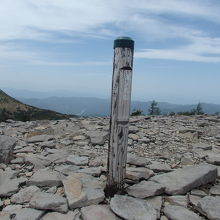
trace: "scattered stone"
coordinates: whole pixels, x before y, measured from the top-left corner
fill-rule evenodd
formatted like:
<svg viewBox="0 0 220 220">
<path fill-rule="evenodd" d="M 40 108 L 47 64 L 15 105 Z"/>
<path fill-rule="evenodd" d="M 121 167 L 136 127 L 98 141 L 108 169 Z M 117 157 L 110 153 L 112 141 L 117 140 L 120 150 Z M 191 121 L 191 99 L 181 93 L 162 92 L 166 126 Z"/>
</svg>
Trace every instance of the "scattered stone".
<svg viewBox="0 0 220 220">
<path fill-rule="evenodd" d="M 0 169 L 0 197 L 6 197 L 11 195 L 15 193 L 19 190 L 19 185 L 27 180 L 26 178 L 14 178 L 16 177 L 14 172 L 8 171 L 1 171 Z"/>
<path fill-rule="evenodd" d="M 201 200 L 201 197 L 192 195 L 189 195 L 188 199 L 189 197 L 189 203 L 195 207 L 197 206 L 199 200 Z"/>
<path fill-rule="evenodd" d="M 60 186 L 62 183 L 60 174 L 58 172 L 45 169 L 41 169 L 41 170 L 36 171 L 32 177 L 31 177 L 29 181 L 27 181 L 27 185 L 45 186 L 50 186 L 48 187 L 56 186 Z"/>
<path fill-rule="evenodd" d="M 181 206 L 186 207 L 187 207 L 188 203 L 187 197 L 185 196 L 170 196 L 168 197 L 167 197 L 165 201 L 167 202 L 165 203 L 169 203 L 169 205 Z"/>
<path fill-rule="evenodd" d="M 77 207 L 82 207 L 87 199 L 88 199 L 86 193 L 82 191 L 82 184 L 80 180 L 74 177 L 70 176 L 63 180 L 64 190 L 65 188 L 65 194 L 67 198 L 69 207 L 70 209 L 79 208 Z"/>
<path fill-rule="evenodd" d="M 74 173 L 78 170 L 80 169 L 80 167 L 75 165 L 57 165 L 54 169 L 54 170 L 59 172 L 65 175 L 70 175 Z"/>
<path fill-rule="evenodd" d="M 80 213 L 78 210 L 73 210 L 75 211 L 69 211 L 68 213 L 64 214 L 63 214 L 56 212 L 50 212 L 43 216 L 42 219 L 43 220 L 80 220 L 79 218 L 81 214 Z"/>
<path fill-rule="evenodd" d="M 195 213 L 189 210 L 188 209 L 181 206 L 167 205 L 169 206 L 165 206 L 164 211 L 164 213 L 168 219 L 177 220 L 201 220 L 201 218 Z"/>
<path fill-rule="evenodd" d="M 12 154 L 15 147 L 15 145 L 17 141 L 17 139 L 16 138 L 4 135 L 0 135 L 0 163 L 4 163 L 8 164 L 12 158 Z"/>
<path fill-rule="evenodd" d="M 127 157 L 127 163 L 132 165 L 141 166 L 143 167 L 149 164 L 150 164 L 150 162 L 147 158 L 136 156 L 138 155 L 132 154 L 128 154 Z"/>
<path fill-rule="evenodd" d="M 137 181 L 141 179 L 146 179 L 146 180 L 153 176 L 154 174 L 154 172 L 153 171 L 143 167 L 127 167 L 126 170 L 126 178 L 132 180 Z"/>
<path fill-rule="evenodd" d="M 191 191 L 191 195 L 193 195 L 203 197 L 207 195 L 203 190 L 194 189 L 192 190 Z"/>
<path fill-rule="evenodd" d="M 173 195 L 184 194 L 193 189 L 205 184 L 215 182 L 215 181 L 217 177 L 217 169 L 216 167 L 211 165 L 202 164 L 200 165 L 192 166 L 181 169 L 168 173 L 155 176 L 150 179 L 165 186 L 165 192 L 170 195 Z"/>
<path fill-rule="evenodd" d="M 83 220 L 116 220 L 116 216 L 111 212 L 109 207 L 106 205 L 90 205 L 92 206 L 88 206 L 81 209 L 81 213 L 82 213 Z"/>
<path fill-rule="evenodd" d="M 197 207 L 198 211 L 204 215 L 211 220 L 219 220 L 220 218 L 220 197 L 217 197 L 207 196 L 198 201 Z"/>
<path fill-rule="evenodd" d="M 103 145 L 107 139 L 109 135 L 109 133 L 108 132 L 92 131 L 88 131 L 86 134 L 90 139 L 92 145 Z"/>
<path fill-rule="evenodd" d="M 22 204 L 26 202 L 29 202 L 34 194 L 37 192 L 40 192 L 40 189 L 36 186 L 29 186 L 29 187 L 22 189 L 16 194 L 12 195 L 11 200 L 12 203 Z"/>
<path fill-rule="evenodd" d="M 33 136 L 26 139 L 27 143 L 33 143 L 42 142 L 46 142 L 54 139 L 54 136 L 52 135 L 35 135 L 37 136 Z"/>
<path fill-rule="evenodd" d="M 193 149 L 198 149 L 206 151 L 208 150 L 212 150 L 212 145 L 211 145 L 204 143 L 195 143 L 197 144 L 193 144 Z"/>
<path fill-rule="evenodd" d="M 157 173 L 158 172 L 169 172 L 173 170 L 171 168 L 168 164 L 154 161 L 153 160 L 152 164 L 148 165 L 147 167 Z"/>
<path fill-rule="evenodd" d="M 220 196 L 220 185 L 216 185 L 212 187 L 211 188 L 209 192 L 211 195 Z"/>
<path fill-rule="evenodd" d="M 215 165 L 220 165 L 220 155 L 208 155 L 208 157 L 206 159 L 207 163 Z"/>
<path fill-rule="evenodd" d="M 89 161 L 88 159 L 89 158 L 84 156 L 82 157 L 75 155 L 71 155 L 67 157 L 66 161 L 67 163 L 80 166 L 87 165 Z"/>
<path fill-rule="evenodd" d="M 128 187 L 127 192 L 130 195 L 137 198 L 145 198 L 149 197 L 163 194 L 165 190 L 165 186 L 161 184 L 155 183 L 157 182 L 147 181 L 141 181 L 141 182 L 132 186 Z"/>
<path fill-rule="evenodd" d="M 76 178 L 81 181 L 82 185 L 82 191 L 87 195 L 87 199 L 83 204 L 82 206 L 96 205 L 103 201 L 105 197 L 104 194 L 103 186 L 101 182 L 102 181 L 100 181 L 94 177 L 89 175 L 80 173 L 75 173 L 77 174 L 73 174 L 72 177 Z"/>
<path fill-rule="evenodd" d="M 84 173 L 95 177 L 99 177 L 101 175 L 102 169 L 101 167 L 88 167 L 90 168 L 79 169 L 75 172 Z"/>
<path fill-rule="evenodd" d="M 160 214 L 162 205 L 163 200 L 162 202 L 162 197 L 160 196 L 154 196 L 156 197 L 151 197 L 146 199 L 147 203 L 149 204 L 156 210 L 157 214 L 157 218 L 159 219 L 160 218 Z"/>
<path fill-rule="evenodd" d="M 41 219 L 41 218 L 45 212 L 45 211 L 33 209 L 31 208 L 24 208 L 22 209 L 21 209 L 12 214 L 12 216 L 14 216 L 13 220 L 37 220 Z"/>
<path fill-rule="evenodd" d="M 49 210 L 65 213 L 68 211 L 67 199 L 59 195 L 55 194 L 39 192 L 38 192 L 34 194 L 30 201 L 30 207 L 33 208 L 44 210 Z"/>
<path fill-rule="evenodd" d="M 134 198 L 132 197 L 119 195 L 115 195 L 111 200 L 110 202 L 110 206 L 113 212 L 117 215 L 127 220 L 156 220 L 157 218 L 157 213 L 155 209 L 146 201 L 139 199 Z"/>
</svg>

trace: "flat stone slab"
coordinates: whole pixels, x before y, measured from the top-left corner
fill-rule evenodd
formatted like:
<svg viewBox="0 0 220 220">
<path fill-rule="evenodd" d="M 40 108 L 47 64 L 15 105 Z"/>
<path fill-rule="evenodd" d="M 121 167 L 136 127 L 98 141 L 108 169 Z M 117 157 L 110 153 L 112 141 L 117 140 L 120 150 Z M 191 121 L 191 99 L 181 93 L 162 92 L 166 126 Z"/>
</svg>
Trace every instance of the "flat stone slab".
<svg viewBox="0 0 220 220">
<path fill-rule="evenodd" d="M 50 187 L 54 186 L 58 186 L 62 184 L 61 177 L 59 173 L 58 172 L 45 169 L 41 169 L 41 170 L 36 171 L 32 177 L 31 177 L 29 181 L 27 181 L 27 185 L 45 186 L 49 186 Z"/>
<path fill-rule="evenodd" d="M 198 201 L 197 206 L 197 210 L 208 218 L 208 219 L 213 220 L 220 220 L 220 197 L 218 196 L 214 197 L 210 196 L 207 196 Z"/>
<path fill-rule="evenodd" d="M 186 196 L 180 195 L 176 195 L 178 196 L 170 196 L 165 199 L 166 203 L 169 203 L 171 205 L 180 206 L 187 207 L 188 203 L 188 200 Z"/>
<path fill-rule="evenodd" d="M 33 136 L 26 139 L 27 143 L 33 143 L 42 142 L 46 142 L 54 139 L 54 136 L 52 135 L 35 135 L 37 136 Z"/>
<path fill-rule="evenodd" d="M 204 143 L 195 143 L 197 144 L 193 144 L 193 149 L 197 150 L 197 149 L 206 151 L 207 150 L 212 150 L 212 146 L 208 144 Z"/>
<path fill-rule="evenodd" d="M 137 181 L 141 179 L 146 179 L 146 180 L 153 176 L 154 174 L 154 172 L 153 171 L 143 167 L 127 167 L 126 170 L 126 178 L 132 180 Z"/>
<path fill-rule="evenodd" d="M 73 208 L 86 206 L 99 204 L 99 203 L 103 201 L 105 197 L 103 187 L 100 181 L 96 178 L 92 176 L 86 174 L 80 173 L 75 173 L 63 180 L 63 183 L 65 191 L 69 204 L 70 207 Z M 78 190 L 75 189 L 77 188 Z"/>
<path fill-rule="evenodd" d="M 67 197 L 69 208 L 72 209 L 80 207 L 82 207 L 85 201 L 88 199 L 86 193 L 82 191 L 82 184 L 80 180 L 74 177 L 70 176 L 63 180 L 63 182 L 64 188 L 66 197 Z"/>
<path fill-rule="evenodd" d="M 41 192 L 37 192 L 31 199 L 29 205 L 30 203 L 30 207 L 42 210 L 49 210 L 65 213 L 68 211 L 67 199 L 59 195 L 55 194 Z"/>
<path fill-rule="evenodd" d="M 13 220 L 37 220 L 41 219 L 41 218 L 45 212 L 45 211 L 29 208 L 24 208 L 22 209 L 21 209 L 15 212 L 14 214 L 15 218 L 14 216 Z"/>
<path fill-rule="evenodd" d="M 67 163 L 69 164 L 76 165 L 80 166 L 87 165 L 89 161 L 88 158 L 88 157 L 83 156 L 81 157 L 77 155 L 69 155 L 66 160 Z"/>
<path fill-rule="evenodd" d="M 188 209 L 181 206 L 167 205 L 169 206 L 165 206 L 164 211 L 164 213 L 168 219 L 177 220 L 201 220 L 200 216 L 199 216 L 195 213 L 189 210 Z"/>
<path fill-rule="evenodd" d="M 37 192 L 40 192 L 40 188 L 39 188 L 36 186 L 31 186 L 27 187 L 23 189 L 22 189 L 17 193 L 13 195 L 12 194 L 11 201 L 13 203 L 22 204 L 26 202 L 29 202 L 34 194 Z"/>
<path fill-rule="evenodd" d="M 110 204 L 110 206 L 113 212 L 117 215 L 127 220 L 156 220 L 157 218 L 157 213 L 155 209 L 149 204 L 145 201 L 140 199 L 138 199 L 128 196 L 116 195 L 111 199 Z"/>
<path fill-rule="evenodd" d="M 19 185 L 27 180 L 26 178 L 17 178 L 14 172 L 4 171 L 0 170 L 0 197 L 4 197 L 9 196 L 15 193 L 19 190 Z"/>
<path fill-rule="evenodd" d="M 131 154 L 130 152 L 127 156 L 127 163 L 133 165 L 145 167 L 146 165 L 150 164 L 150 162 L 147 158 L 138 156 L 135 154 Z"/>
<path fill-rule="evenodd" d="M 210 195 L 220 196 L 220 185 L 216 185 L 212 187 L 211 186 L 210 192 L 209 190 Z"/>
<path fill-rule="evenodd" d="M 130 195 L 137 198 L 145 198 L 149 197 L 163 194 L 165 191 L 165 186 L 161 184 L 155 182 L 149 181 L 141 181 L 140 183 L 132 185 L 133 186 L 128 187 L 127 192 Z"/>
<path fill-rule="evenodd" d="M 79 217 L 81 215 L 79 211 L 77 210 L 73 210 L 75 211 L 69 211 L 68 213 L 64 214 L 56 212 L 50 212 L 43 216 L 42 219 L 43 220 L 80 220 Z"/>
<path fill-rule="evenodd" d="M 209 155 L 206 159 L 207 163 L 215 165 L 220 165 L 220 155 Z"/>
<path fill-rule="evenodd" d="M 5 164 L 9 163 L 12 158 L 13 151 L 16 143 L 17 141 L 17 139 L 16 138 L 4 135 L 0 135 L 0 163 L 7 163 Z"/>
<path fill-rule="evenodd" d="M 151 162 L 153 163 L 147 166 L 150 170 L 152 170 L 157 173 L 158 172 L 171 172 L 172 170 L 170 166 L 168 164 L 160 162 L 154 161 Z"/>
<path fill-rule="evenodd" d="M 83 219 L 84 220 L 116 220 L 116 216 L 115 216 L 107 205 L 90 205 L 92 206 L 83 207 L 81 210 L 82 215 Z"/>
<path fill-rule="evenodd" d="M 150 179 L 151 180 L 161 184 L 165 186 L 165 192 L 170 195 L 178 195 L 185 194 L 189 191 L 202 185 L 209 183 L 215 182 L 215 181 L 217 177 L 217 170 L 216 166 L 203 164 L 201 165 L 193 166 L 182 168 L 184 169 L 179 169 L 175 171 L 155 176 Z"/>
</svg>

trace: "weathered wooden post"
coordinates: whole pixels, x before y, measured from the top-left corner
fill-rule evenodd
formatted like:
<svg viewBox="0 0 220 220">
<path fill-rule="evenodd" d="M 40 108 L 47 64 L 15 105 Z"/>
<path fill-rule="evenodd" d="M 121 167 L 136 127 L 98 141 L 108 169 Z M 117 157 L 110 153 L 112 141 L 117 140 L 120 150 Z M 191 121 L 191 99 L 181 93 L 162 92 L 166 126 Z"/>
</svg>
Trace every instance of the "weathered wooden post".
<svg viewBox="0 0 220 220">
<path fill-rule="evenodd" d="M 105 191 L 107 196 L 113 196 L 115 193 L 123 191 L 124 187 L 124 181 L 126 174 L 127 149 L 128 135 L 128 129 L 130 110 L 131 94 L 132 74 L 133 60 L 134 42 L 131 38 L 127 37 L 118 37 L 114 42 L 114 53 L 113 70 L 112 87 L 111 108 L 110 131 L 109 146 L 108 153 L 107 182 Z"/>
</svg>

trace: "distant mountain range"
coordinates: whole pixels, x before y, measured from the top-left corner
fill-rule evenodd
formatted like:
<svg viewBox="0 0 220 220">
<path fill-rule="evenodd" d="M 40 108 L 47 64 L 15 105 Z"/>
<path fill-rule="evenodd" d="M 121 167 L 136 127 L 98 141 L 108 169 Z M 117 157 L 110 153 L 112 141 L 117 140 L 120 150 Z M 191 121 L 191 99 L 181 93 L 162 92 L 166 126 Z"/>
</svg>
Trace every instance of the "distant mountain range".
<svg viewBox="0 0 220 220">
<path fill-rule="evenodd" d="M 0 89 L 0 123 L 1 121 L 5 121 L 8 119 L 19 120 L 19 121 L 40 120 L 46 120 L 46 119 L 50 120 L 55 119 L 53 120 L 61 119 L 65 119 L 70 118 L 70 115 L 68 115 L 60 113 L 50 110 L 43 109 L 36 107 L 31 106 L 23 103 L 10 96 Z"/>
<path fill-rule="evenodd" d="M 82 116 L 108 116 L 110 112 L 110 99 L 104 99 L 88 97 L 49 97 L 47 98 L 31 98 L 25 99 L 20 97 L 19 100 L 29 105 L 35 106 L 41 108 L 48 109 L 65 114 L 72 114 Z M 165 102 L 157 102 L 162 114 L 168 114 L 172 112 L 181 112 L 190 111 L 195 108 L 198 103 L 193 105 L 185 105 L 173 104 Z M 147 114 L 149 108 L 152 101 L 145 102 L 137 101 L 132 101 L 131 106 L 131 112 L 135 110 L 142 110 L 144 114 Z M 204 112 L 209 114 L 213 114 L 220 111 L 220 105 L 214 104 L 201 103 Z"/>
</svg>

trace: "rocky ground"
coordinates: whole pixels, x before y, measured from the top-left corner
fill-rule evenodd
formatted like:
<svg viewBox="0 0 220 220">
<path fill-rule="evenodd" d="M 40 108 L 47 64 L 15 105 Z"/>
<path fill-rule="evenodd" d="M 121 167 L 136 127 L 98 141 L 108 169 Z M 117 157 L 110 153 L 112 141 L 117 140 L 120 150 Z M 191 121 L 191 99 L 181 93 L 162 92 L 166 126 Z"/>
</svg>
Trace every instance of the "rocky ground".
<svg viewBox="0 0 220 220">
<path fill-rule="evenodd" d="M 193 117 L 181 116 L 161 116 L 155 117 L 141 116 L 130 119 L 126 181 L 126 193 L 122 195 L 116 195 L 111 199 L 105 198 L 104 191 L 106 176 L 109 122 L 108 118 L 74 118 L 70 120 L 21 122 L 9 121 L 0 125 L 0 220 L 35 220 L 39 219 L 48 220 L 117 220 L 121 219 L 134 220 L 193 220 L 206 219 L 215 220 L 220 219 L 220 116 L 197 116 Z"/>
</svg>

